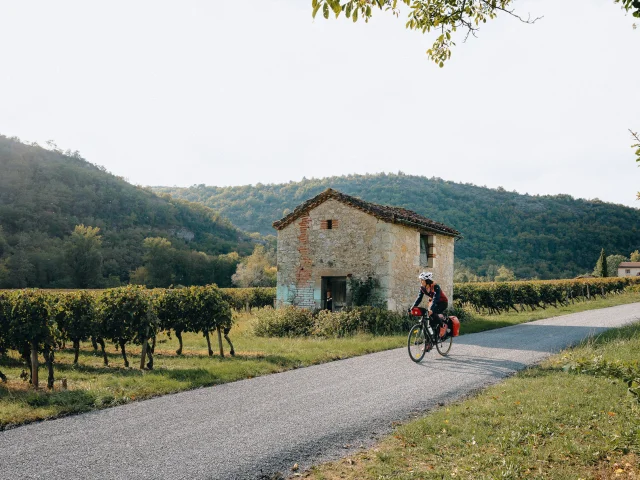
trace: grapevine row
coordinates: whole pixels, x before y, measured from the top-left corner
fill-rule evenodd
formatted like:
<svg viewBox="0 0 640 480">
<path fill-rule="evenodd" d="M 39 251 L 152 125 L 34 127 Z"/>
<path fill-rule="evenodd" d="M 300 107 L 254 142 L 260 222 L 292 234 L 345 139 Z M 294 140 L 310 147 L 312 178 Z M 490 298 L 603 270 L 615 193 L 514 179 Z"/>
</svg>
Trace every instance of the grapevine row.
<svg viewBox="0 0 640 480">
<path fill-rule="evenodd" d="M 478 313 L 483 312 L 495 314 L 512 310 L 521 311 L 527 308 L 533 310 L 550 306 L 556 307 L 582 300 L 587 300 L 619 293 L 632 285 L 640 285 L 640 278 L 628 277 L 617 277 L 613 278 L 576 279 L 562 280 L 477 283 L 461 283 L 454 286 L 454 298 L 457 305 L 465 305 L 474 308 Z"/>
<path fill-rule="evenodd" d="M 131 344 L 142 345 L 141 369 L 145 367 L 144 361 L 148 358 L 147 368 L 153 369 L 153 353 L 156 334 L 160 331 L 174 331 L 180 340 L 182 332 L 200 332 L 206 337 L 209 348 L 209 355 L 213 355 L 209 333 L 217 329 L 220 351 L 223 356 L 222 332 L 231 346 L 231 355 L 235 353 L 227 335 L 232 325 L 231 306 L 220 289 L 214 286 L 192 287 L 170 290 L 148 290 L 142 287 L 133 286 L 97 291 L 48 292 L 44 290 L 21 290 L 0 292 L 0 355 L 9 350 L 16 350 L 25 362 L 33 385 L 38 387 L 38 356 L 43 355 L 48 371 L 47 387 L 52 388 L 54 380 L 53 366 L 55 351 L 67 341 L 72 342 L 75 352 L 75 364 L 78 360 L 80 342 L 91 339 L 96 349 L 100 344 L 105 366 L 109 363 L 105 351 L 105 340 L 111 341 L 120 349 L 125 366 L 130 366 L 125 348 Z M 0 379 L 6 382 L 6 378 L 0 371 Z M 182 343 L 178 352 L 182 351 Z"/>
</svg>

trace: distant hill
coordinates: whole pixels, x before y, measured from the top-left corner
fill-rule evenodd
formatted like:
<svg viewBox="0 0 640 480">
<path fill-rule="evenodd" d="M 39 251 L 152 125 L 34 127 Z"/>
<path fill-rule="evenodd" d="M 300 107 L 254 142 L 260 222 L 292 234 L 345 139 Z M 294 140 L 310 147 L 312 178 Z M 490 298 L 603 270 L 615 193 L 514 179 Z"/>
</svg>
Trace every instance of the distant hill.
<svg viewBox="0 0 640 480">
<path fill-rule="evenodd" d="M 214 256 L 236 251 L 246 255 L 253 250 L 253 243 L 249 236 L 206 206 L 172 198 L 167 195 L 159 196 L 149 190 L 134 186 L 83 159 L 77 154 L 49 150 L 0 135 L 0 287 L 75 287 L 72 276 L 68 270 L 68 240 L 76 225 L 82 224 L 100 228 L 101 240 L 102 276 L 111 283 L 128 282 L 130 273 L 143 264 L 143 240 L 148 237 L 164 237 L 170 241 L 172 249 L 185 252 L 198 251 Z"/>
<path fill-rule="evenodd" d="M 602 247 L 610 254 L 628 255 L 640 247 L 640 210 L 595 200 L 591 201 L 575 199 L 568 195 L 544 196 L 519 194 L 514 192 L 446 181 L 440 179 L 399 174 L 354 175 L 290 182 L 286 184 L 231 187 L 218 187 L 198 185 L 187 188 L 154 187 L 154 191 L 206 205 L 219 212 L 244 231 L 275 234 L 271 224 L 301 203 L 329 187 L 374 203 L 403 207 L 453 227 L 462 232 L 464 239 L 456 243 L 456 262 L 483 276 L 490 265 L 504 265 L 513 270 L 518 278 L 565 278 L 592 271 Z"/>
</svg>

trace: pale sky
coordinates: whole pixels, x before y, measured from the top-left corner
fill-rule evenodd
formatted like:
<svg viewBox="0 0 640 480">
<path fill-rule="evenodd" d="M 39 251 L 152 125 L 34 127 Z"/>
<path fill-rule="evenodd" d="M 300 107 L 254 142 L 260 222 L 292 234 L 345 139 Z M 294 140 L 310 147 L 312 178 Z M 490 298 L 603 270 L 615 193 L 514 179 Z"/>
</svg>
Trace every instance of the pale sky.
<svg viewBox="0 0 640 480">
<path fill-rule="evenodd" d="M 441 70 L 424 55 L 434 37 L 404 30 L 405 18 L 378 12 L 369 24 L 311 18 L 311 0 L 249 0 L 113 1 L 0 1 L 0 133 L 43 144 L 51 138 L 63 149 L 79 150 L 85 158 L 139 185 L 187 186 L 201 183 L 218 186 L 272 183 L 353 173 L 402 172 L 534 194 L 568 194 L 639 207 L 640 171 L 635 162 L 628 128 L 640 130 L 640 28 L 633 30 L 634 20 L 610 0 L 516 0 L 515 6 L 520 14 L 545 17 L 532 26 L 504 15 L 482 26 L 479 37 L 457 42 L 450 62 Z"/>
</svg>

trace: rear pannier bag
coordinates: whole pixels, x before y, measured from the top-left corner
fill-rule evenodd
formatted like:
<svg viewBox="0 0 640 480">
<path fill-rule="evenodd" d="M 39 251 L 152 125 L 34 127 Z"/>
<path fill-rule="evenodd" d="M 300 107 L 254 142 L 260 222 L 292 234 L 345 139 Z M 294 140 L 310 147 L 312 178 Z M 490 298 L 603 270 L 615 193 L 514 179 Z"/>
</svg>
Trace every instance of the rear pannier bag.
<svg viewBox="0 0 640 480">
<path fill-rule="evenodd" d="M 460 322 L 456 316 L 450 316 L 449 318 L 451 323 L 451 327 L 453 336 L 455 337 L 459 336 Z"/>
</svg>

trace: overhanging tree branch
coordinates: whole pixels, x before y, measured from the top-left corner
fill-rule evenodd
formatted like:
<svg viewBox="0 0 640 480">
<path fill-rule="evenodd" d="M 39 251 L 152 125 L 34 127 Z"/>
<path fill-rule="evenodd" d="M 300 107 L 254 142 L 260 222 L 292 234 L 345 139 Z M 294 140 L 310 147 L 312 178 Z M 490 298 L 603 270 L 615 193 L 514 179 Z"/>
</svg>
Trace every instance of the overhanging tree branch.
<svg viewBox="0 0 640 480">
<path fill-rule="evenodd" d="M 507 14 L 527 24 L 534 24 L 543 16 L 525 18 L 515 12 L 512 6 L 516 0 L 312 0 L 312 14 L 314 18 L 321 9 L 327 19 L 332 11 L 337 19 L 343 11 L 345 16 L 355 22 L 360 18 L 367 22 L 371 18 L 374 9 L 389 11 L 397 17 L 401 13 L 398 4 L 403 4 L 410 8 L 406 28 L 427 33 L 437 29 L 440 33 L 427 53 L 428 57 L 442 67 L 451 56 L 451 49 L 455 44 L 451 37 L 460 28 L 466 28 L 465 42 L 470 35 L 476 36 L 480 24 L 496 18 L 498 14 Z M 640 18 L 640 0 L 612 0 L 619 3 L 626 12 L 631 12 L 634 17 Z"/>
<path fill-rule="evenodd" d="M 636 161 L 640 163 L 640 136 L 637 132 L 633 132 L 630 128 L 629 130 L 630 134 L 631 134 L 632 138 L 636 143 L 632 145 L 632 148 L 635 149 Z M 637 195 L 637 199 L 640 200 L 640 192 L 638 192 Z"/>
</svg>

